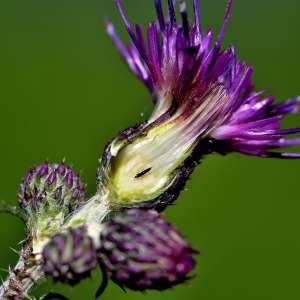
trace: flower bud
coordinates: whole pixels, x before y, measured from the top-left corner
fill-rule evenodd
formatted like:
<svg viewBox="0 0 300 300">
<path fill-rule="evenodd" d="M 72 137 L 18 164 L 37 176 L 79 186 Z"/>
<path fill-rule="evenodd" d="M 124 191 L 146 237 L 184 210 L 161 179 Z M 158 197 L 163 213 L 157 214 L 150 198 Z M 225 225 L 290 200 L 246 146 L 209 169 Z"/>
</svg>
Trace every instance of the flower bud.
<svg viewBox="0 0 300 300">
<path fill-rule="evenodd" d="M 162 290 L 172 287 L 183 282 L 187 279 L 187 274 L 194 268 L 195 264 L 193 256 L 196 253 L 189 245 L 173 226 L 166 222 L 156 211 L 140 209 L 131 209 L 123 212 L 114 217 L 106 223 L 101 235 L 99 252 L 100 262 L 102 267 L 114 282 L 122 287 L 140 291 L 149 289 Z"/>
<path fill-rule="evenodd" d="M 19 189 L 18 198 L 18 202 L 23 210 L 30 215 L 34 211 L 47 209 L 52 211 L 54 209 L 64 210 L 68 213 L 74 210 L 78 205 L 84 201 L 85 196 L 84 189 L 86 187 L 74 170 L 63 163 L 59 164 L 51 164 L 46 161 L 27 172 L 23 179 Z"/>
<path fill-rule="evenodd" d="M 24 177 L 19 188 L 18 199 L 19 204 L 27 220 L 28 236 L 28 240 L 31 240 L 34 255 L 40 255 L 44 246 L 52 236 L 59 232 L 72 212 L 82 205 L 85 199 L 85 185 L 81 180 L 79 176 L 71 167 L 67 166 L 63 163 L 57 164 L 52 164 L 45 162 L 28 171 Z"/>
<path fill-rule="evenodd" d="M 74 229 L 70 228 L 64 232 L 53 236 L 43 249 L 42 256 L 44 264 L 43 269 L 46 275 L 51 276 L 54 280 L 72 285 L 77 284 L 80 280 L 89 276 L 92 270 L 96 267 L 97 263 L 96 253 L 92 239 L 87 235 L 86 228 L 82 226 Z"/>
</svg>

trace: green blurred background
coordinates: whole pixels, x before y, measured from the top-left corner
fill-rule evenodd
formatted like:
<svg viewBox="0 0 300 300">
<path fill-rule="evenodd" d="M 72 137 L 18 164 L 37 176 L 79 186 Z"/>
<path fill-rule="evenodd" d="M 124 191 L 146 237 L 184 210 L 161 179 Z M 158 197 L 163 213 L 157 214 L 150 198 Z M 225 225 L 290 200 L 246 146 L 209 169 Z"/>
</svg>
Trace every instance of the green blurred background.
<svg viewBox="0 0 300 300">
<path fill-rule="evenodd" d="M 149 114 L 152 108 L 147 91 L 129 72 L 105 33 L 102 20 L 104 16 L 110 16 L 123 37 L 127 36 L 122 28 L 112 0 L 0 0 L 0 97 L 1 101 L 0 118 L 1 137 L 0 158 L 1 171 L 0 176 L 1 187 L 0 198 L 11 202 L 15 201 L 17 188 L 21 178 L 27 169 L 43 160 L 58 161 L 64 158 L 79 171 L 88 184 L 88 190 L 91 195 L 95 190 L 95 172 L 98 159 L 106 142 L 122 129 L 139 122 Z M 211 300 L 218 299 L 300 299 L 300 260 L 299 213 L 300 209 L 299 182 L 300 161 L 267 160 L 231 155 L 225 158 L 216 155 L 207 158 L 200 165 L 176 204 L 167 210 L 167 217 L 177 225 L 190 241 L 203 255 L 198 258 L 196 277 L 187 284 L 163 293 L 151 292 L 144 294 L 129 292 L 125 294 L 111 283 L 103 299 L 159 300 L 196 299 Z M 224 44 L 234 44 L 240 57 L 255 67 L 255 81 L 258 89 L 266 88 L 280 100 L 300 94 L 299 66 L 300 36 L 299 1 L 294 0 L 236 1 Z M 11 216 L 1 215 L 0 224 L 1 245 L 0 250 L 0 265 L 3 269 L 14 264 L 17 258 L 10 248 L 15 247 L 23 237 L 23 224 Z M 100 281 L 100 275 L 96 272 L 91 279 L 74 288 L 61 285 L 53 285 L 50 280 L 34 291 L 37 296 L 49 290 L 62 292 L 72 299 L 91 299 Z M 153 0 L 124 0 L 124 5 L 131 20 L 145 24 L 154 17 Z M 201 7 L 204 13 L 204 24 L 217 30 L 221 22 L 226 0 L 201 0 Z M 300 116 L 290 117 L 286 125 L 300 124 Z"/>
</svg>

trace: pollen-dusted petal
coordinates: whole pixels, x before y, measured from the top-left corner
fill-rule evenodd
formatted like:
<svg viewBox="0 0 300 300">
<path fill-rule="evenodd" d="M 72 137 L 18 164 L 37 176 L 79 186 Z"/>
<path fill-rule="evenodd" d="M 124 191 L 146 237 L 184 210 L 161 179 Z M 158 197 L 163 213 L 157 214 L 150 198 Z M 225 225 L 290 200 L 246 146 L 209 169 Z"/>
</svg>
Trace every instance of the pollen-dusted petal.
<svg viewBox="0 0 300 300">
<path fill-rule="evenodd" d="M 195 261 L 193 257 L 196 253 L 189 245 L 173 226 L 168 223 L 155 211 L 140 209 L 133 209 L 123 211 L 106 223 L 100 237 L 100 247 L 97 252 L 100 258 L 100 263 L 113 281 L 123 287 L 141 291 L 149 289 L 162 290 L 170 288 L 187 280 L 189 274 L 195 266 Z M 114 248 L 107 247 L 107 240 L 111 241 L 111 234 L 116 233 L 114 241 Z M 124 244 L 130 244 L 131 247 L 124 249 Z"/>
</svg>

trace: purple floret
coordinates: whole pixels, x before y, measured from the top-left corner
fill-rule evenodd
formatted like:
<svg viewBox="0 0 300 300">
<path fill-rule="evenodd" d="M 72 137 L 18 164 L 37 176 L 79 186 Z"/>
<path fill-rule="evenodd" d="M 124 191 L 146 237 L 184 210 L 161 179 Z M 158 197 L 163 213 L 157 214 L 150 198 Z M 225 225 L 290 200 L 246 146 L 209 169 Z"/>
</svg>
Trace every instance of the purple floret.
<svg viewBox="0 0 300 300">
<path fill-rule="evenodd" d="M 127 63 L 132 71 L 148 88 L 153 96 L 155 107 L 154 113 L 149 120 L 149 124 L 160 124 L 166 122 L 177 122 L 186 124 L 181 134 L 198 142 L 209 138 L 214 144 L 214 151 L 225 153 L 234 152 L 263 157 L 294 158 L 300 158 L 300 153 L 277 152 L 273 150 L 300 144 L 300 138 L 289 137 L 300 132 L 300 128 L 281 129 L 280 122 L 286 115 L 298 112 L 300 99 L 296 97 L 276 105 L 273 97 L 264 97 L 262 93 L 255 92 L 252 78 L 253 68 L 237 59 L 234 47 L 224 50 L 220 47 L 228 23 L 232 8 L 233 0 L 228 0 L 223 23 L 215 41 L 212 41 L 212 33 L 210 29 L 203 31 L 201 25 L 198 0 L 193 0 L 193 6 L 194 18 L 192 22 L 188 18 L 185 1 L 179 0 L 180 23 L 176 18 L 176 1 L 168 0 L 168 12 L 166 16 L 163 10 L 161 0 L 154 0 L 157 15 L 157 19 L 149 24 L 145 36 L 140 25 L 132 26 L 126 17 L 120 0 L 115 0 L 116 4 L 131 40 L 126 47 L 116 33 L 112 24 L 106 20 L 107 31 L 123 58 Z"/>
</svg>

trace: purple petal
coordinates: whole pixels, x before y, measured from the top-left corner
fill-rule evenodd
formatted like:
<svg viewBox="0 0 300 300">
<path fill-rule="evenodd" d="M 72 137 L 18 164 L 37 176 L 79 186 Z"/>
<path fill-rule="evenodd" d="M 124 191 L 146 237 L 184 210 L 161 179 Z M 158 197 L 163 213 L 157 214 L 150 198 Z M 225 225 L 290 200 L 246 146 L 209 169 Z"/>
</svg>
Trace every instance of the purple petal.
<svg viewBox="0 0 300 300">
<path fill-rule="evenodd" d="M 201 24 L 199 8 L 199 4 L 198 0 L 193 0 L 194 17 L 195 19 L 195 26 L 197 30 L 197 32 L 201 37 L 201 27 L 200 22 Z"/>
<path fill-rule="evenodd" d="M 164 31 L 165 29 L 165 21 L 162 7 L 161 0 L 155 0 L 155 6 L 156 10 L 159 23 L 161 31 Z"/>
<path fill-rule="evenodd" d="M 216 40 L 216 45 L 221 45 L 222 40 L 224 36 L 225 31 L 228 24 L 232 9 L 233 1 L 234 0 L 228 0 L 226 9 L 223 23 L 219 34 Z"/>
<path fill-rule="evenodd" d="M 173 0 L 168 0 L 169 15 L 171 27 L 176 24 L 176 17 Z"/>
</svg>

